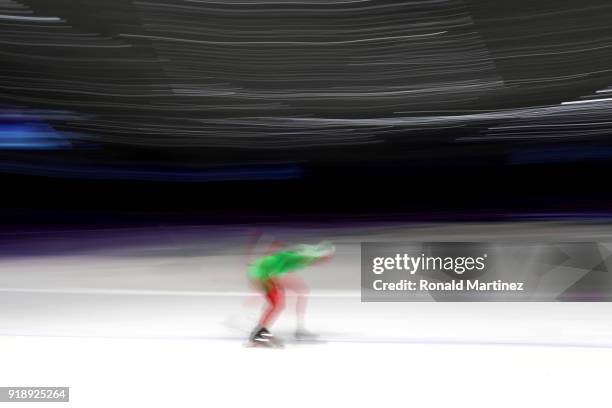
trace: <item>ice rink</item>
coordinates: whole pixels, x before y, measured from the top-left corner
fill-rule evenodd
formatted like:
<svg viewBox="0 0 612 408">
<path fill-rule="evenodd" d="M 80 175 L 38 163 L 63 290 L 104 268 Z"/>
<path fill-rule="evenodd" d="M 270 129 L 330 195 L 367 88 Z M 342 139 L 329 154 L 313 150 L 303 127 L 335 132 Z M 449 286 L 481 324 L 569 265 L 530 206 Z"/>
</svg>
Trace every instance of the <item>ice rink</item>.
<svg viewBox="0 0 612 408">
<path fill-rule="evenodd" d="M 254 406 L 489 406 L 604 406 L 609 397 L 607 373 L 612 359 L 611 303 L 361 303 L 359 247 L 360 241 L 553 241 L 557 239 L 611 241 L 611 230 L 605 223 L 531 223 L 334 226 L 264 226 L 265 235 L 289 242 L 315 242 L 320 239 L 332 239 L 338 253 L 331 263 L 302 272 L 312 289 L 307 317 L 309 329 L 319 334 L 321 342 L 311 344 L 294 342 L 291 335 L 295 322 L 291 299 L 274 330 L 289 343 L 281 350 L 243 348 L 245 338 L 263 302 L 248 288 L 245 278 L 245 245 L 250 227 L 193 226 L 5 233 L 0 240 L 0 329 L 1 355 L 0 386 L 71 386 L 71 405 L 84 407 L 133 406 L 151 407 Z"/>
</svg>

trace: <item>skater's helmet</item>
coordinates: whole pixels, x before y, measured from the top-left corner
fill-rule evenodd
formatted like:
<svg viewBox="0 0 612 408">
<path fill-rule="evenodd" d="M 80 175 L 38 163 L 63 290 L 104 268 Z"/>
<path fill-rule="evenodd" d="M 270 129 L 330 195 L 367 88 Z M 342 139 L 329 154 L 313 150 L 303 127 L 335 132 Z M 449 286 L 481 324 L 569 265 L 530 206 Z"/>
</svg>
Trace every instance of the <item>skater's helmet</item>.
<svg viewBox="0 0 612 408">
<path fill-rule="evenodd" d="M 319 258 L 324 257 L 332 256 L 335 252 L 335 248 L 331 242 L 327 241 L 323 241 L 316 245 L 298 245 L 295 250 L 302 255 L 306 256 Z"/>
</svg>

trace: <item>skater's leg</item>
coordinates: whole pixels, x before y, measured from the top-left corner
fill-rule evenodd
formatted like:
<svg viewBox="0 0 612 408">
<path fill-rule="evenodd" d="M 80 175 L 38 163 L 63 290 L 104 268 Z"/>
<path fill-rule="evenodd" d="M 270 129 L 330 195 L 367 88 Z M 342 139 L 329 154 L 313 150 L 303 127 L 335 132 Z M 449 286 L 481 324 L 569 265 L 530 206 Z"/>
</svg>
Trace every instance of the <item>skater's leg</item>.
<svg viewBox="0 0 612 408">
<path fill-rule="evenodd" d="M 268 302 L 265 308 L 258 324 L 252 332 L 250 336 L 250 344 L 254 345 L 270 347 L 282 347 L 282 343 L 277 340 L 268 330 L 284 306 L 284 292 L 282 286 L 272 280 L 269 280 L 261 283 L 264 290 L 265 296 Z"/>
<path fill-rule="evenodd" d="M 284 307 L 284 291 L 280 284 L 270 279 L 266 284 L 266 288 L 267 290 L 265 296 L 268 302 L 268 303 L 260 319 L 260 326 L 267 329 L 274 321 Z"/>
<path fill-rule="evenodd" d="M 309 288 L 302 278 L 296 273 L 290 273 L 282 277 L 283 286 L 288 290 L 292 291 L 296 296 L 296 307 L 297 327 L 297 331 L 305 331 L 305 316 L 309 292 Z"/>
</svg>

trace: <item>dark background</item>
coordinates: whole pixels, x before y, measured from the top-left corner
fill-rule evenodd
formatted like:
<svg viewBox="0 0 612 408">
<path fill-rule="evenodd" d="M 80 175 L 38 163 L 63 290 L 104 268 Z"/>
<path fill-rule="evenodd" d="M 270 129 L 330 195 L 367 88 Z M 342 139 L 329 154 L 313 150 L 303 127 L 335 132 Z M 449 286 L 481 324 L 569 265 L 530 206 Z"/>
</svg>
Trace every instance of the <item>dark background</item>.
<svg viewBox="0 0 612 408">
<path fill-rule="evenodd" d="M 71 141 L 71 149 L 0 149 L 2 194 L 0 214 L 4 226 L 35 225 L 187 222 L 255 222 L 271 220 L 407 219 L 416 220 L 512 219 L 517 216 L 605 215 L 612 201 L 606 179 L 612 162 L 609 123 L 612 111 L 606 102 L 584 105 L 586 109 L 551 114 L 538 108 L 559 106 L 563 102 L 592 98 L 612 84 L 612 6 L 606 1 L 536 1 L 500 2 L 480 1 L 416 2 L 404 7 L 393 1 L 375 1 L 365 4 L 384 7 L 359 11 L 355 5 L 194 3 L 175 0 L 159 2 L 23 0 L 23 9 L 3 8 L 3 14 L 61 17 L 61 30 L 51 24 L 2 22 L 3 41 L 0 45 L 0 102 L 6 111 L 39 112 L 37 121 L 47 123 Z M 409 35 L 442 30 L 456 36 L 452 42 L 375 42 L 351 47 L 340 42 L 371 36 L 358 32 L 368 26 L 381 37 L 404 34 L 401 24 Z M 387 46 L 393 51 L 384 58 L 409 64 L 401 68 L 355 68 L 346 61 L 366 56 L 374 61 Z M 303 42 L 338 41 L 338 46 L 207 45 L 200 42 L 283 41 Z M 304 121 L 287 125 L 286 118 L 340 119 L 348 122 L 321 132 Z M 415 96 L 364 96 L 363 92 L 402 90 L 406 87 L 430 89 Z M 527 118 L 485 117 L 489 113 L 526 111 L 537 112 Z M 519 126 L 510 138 L 490 139 L 492 129 Z M 366 125 L 359 120 L 400 118 L 406 124 Z M 409 123 L 412 118 L 433 118 L 434 126 Z M 146 36 L 184 38 L 187 42 L 159 41 Z M 237 97 L 213 94 L 220 90 L 242 93 Z M 459 126 L 440 126 L 451 115 Z M 325 92 L 342 92 L 342 86 L 348 95 L 328 97 Z M 272 176 L 248 177 L 261 169 Z M 437 86 L 460 86 L 440 93 Z M 482 66 L 471 55 L 482 55 Z M 86 42 L 92 47 L 68 47 Z M 467 82 L 478 90 L 462 87 Z"/>
</svg>

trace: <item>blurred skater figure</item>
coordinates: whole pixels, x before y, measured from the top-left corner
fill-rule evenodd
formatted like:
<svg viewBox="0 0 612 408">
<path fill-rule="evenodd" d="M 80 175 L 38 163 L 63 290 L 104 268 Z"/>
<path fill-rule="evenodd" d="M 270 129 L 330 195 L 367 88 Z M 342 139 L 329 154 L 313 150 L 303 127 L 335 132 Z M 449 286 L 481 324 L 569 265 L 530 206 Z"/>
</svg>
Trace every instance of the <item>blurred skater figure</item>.
<svg viewBox="0 0 612 408">
<path fill-rule="evenodd" d="M 311 339 L 315 336 L 304 329 L 304 318 L 308 289 L 307 285 L 295 271 L 331 258 L 336 250 L 330 242 L 324 241 L 317 245 L 300 245 L 287 249 L 279 250 L 255 260 L 250 264 L 247 275 L 256 288 L 262 292 L 267 302 L 258 324 L 252 332 L 249 338 L 249 344 L 255 346 L 276 347 L 282 345 L 268 330 L 284 307 L 285 301 L 285 289 L 294 292 L 297 296 L 296 304 L 297 320 L 297 327 L 295 335 L 297 340 L 306 340 Z"/>
</svg>

